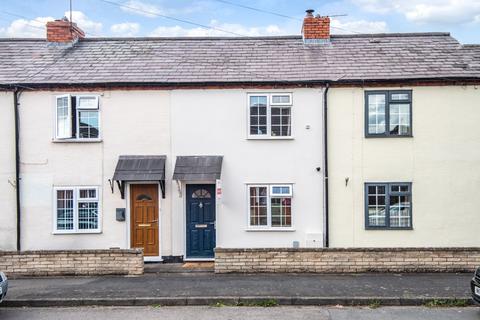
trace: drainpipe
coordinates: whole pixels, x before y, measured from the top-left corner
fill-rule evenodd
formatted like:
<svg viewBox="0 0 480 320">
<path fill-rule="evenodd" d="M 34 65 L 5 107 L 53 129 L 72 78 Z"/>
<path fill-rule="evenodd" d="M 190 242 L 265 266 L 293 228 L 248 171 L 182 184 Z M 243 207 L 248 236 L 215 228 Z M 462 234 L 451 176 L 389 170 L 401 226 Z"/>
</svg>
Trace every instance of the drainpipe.
<svg viewBox="0 0 480 320">
<path fill-rule="evenodd" d="M 324 90 L 323 95 L 323 123 L 324 133 L 323 137 L 324 143 L 324 193 L 324 239 L 324 247 L 329 247 L 329 205 L 328 201 L 329 197 L 329 192 L 328 185 L 329 187 L 328 178 L 328 125 L 327 127 L 328 122 L 327 118 L 328 114 L 328 99 L 329 83 L 327 83 Z"/>
<path fill-rule="evenodd" d="M 15 124 L 15 179 L 16 201 L 16 219 L 17 237 L 16 241 L 17 251 L 21 251 L 21 219 L 20 196 L 20 163 L 19 140 L 19 127 L 20 123 L 18 105 L 19 107 L 19 99 L 21 91 L 16 87 L 13 92 L 14 94 L 13 101 Z"/>
</svg>

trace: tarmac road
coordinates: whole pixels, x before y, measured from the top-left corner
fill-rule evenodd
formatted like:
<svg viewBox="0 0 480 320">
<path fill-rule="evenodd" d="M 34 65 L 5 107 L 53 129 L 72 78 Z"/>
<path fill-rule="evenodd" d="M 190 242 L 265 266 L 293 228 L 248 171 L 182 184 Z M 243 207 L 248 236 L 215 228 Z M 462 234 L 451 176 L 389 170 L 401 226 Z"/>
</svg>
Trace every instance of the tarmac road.
<svg viewBox="0 0 480 320">
<path fill-rule="evenodd" d="M 43 320 L 54 319 L 84 320 L 89 319 L 102 319 L 115 320 L 119 319 L 138 320 L 160 319 L 165 320 L 234 320 L 255 319 L 261 320 L 265 319 L 286 320 L 352 320 L 374 320 L 378 319 L 401 320 L 412 320 L 416 319 L 427 320 L 480 320 L 480 308 L 476 307 L 454 308 L 399 307 L 382 307 L 374 309 L 363 307 L 290 307 L 271 307 L 267 308 L 257 307 L 88 307 L 66 308 L 0 308 L 0 319 L 4 320 L 23 319 Z"/>
</svg>

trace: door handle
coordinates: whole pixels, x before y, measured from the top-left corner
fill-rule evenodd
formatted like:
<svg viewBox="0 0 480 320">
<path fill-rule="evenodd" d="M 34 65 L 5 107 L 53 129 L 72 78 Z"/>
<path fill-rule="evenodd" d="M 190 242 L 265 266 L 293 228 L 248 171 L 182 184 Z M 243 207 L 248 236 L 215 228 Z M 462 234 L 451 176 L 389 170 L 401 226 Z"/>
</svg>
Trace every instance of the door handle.
<svg viewBox="0 0 480 320">
<path fill-rule="evenodd" d="M 151 221 L 151 223 L 155 223 L 159 221 L 160 220 L 155 220 Z"/>
</svg>

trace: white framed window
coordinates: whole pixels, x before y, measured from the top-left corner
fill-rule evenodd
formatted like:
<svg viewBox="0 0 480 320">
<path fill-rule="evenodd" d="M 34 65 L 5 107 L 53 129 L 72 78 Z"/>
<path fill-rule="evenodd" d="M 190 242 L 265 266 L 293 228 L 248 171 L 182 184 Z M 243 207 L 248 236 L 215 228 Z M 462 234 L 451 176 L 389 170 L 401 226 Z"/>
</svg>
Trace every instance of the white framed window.
<svg viewBox="0 0 480 320">
<path fill-rule="evenodd" d="M 99 106 L 99 100 L 98 96 L 94 95 L 82 95 L 76 97 L 76 104 L 78 109 L 91 109 L 98 110 Z"/>
<path fill-rule="evenodd" d="M 54 187 L 54 233 L 96 233 L 101 232 L 101 216 L 99 191 L 98 187 L 80 187 Z"/>
<path fill-rule="evenodd" d="M 292 105 L 292 94 L 290 93 L 282 93 L 280 94 L 271 94 L 271 98 L 270 105 Z"/>
<path fill-rule="evenodd" d="M 248 97 L 248 138 L 291 138 L 291 122 L 292 117 L 291 113 L 292 101 L 292 93 L 251 93 L 247 95 Z"/>
<path fill-rule="evenodd" d="M 262 185 L 248 185 L 248 206 L 249 228 L 268 229 L 273 229 L 292 228 L 292 198 L 293 196 L 292 185 L 260 184 Z"/>
<path fill-rule="evenodd" d="M 100 124 L 99 101 L 99 97 L 96 95 L 79 95 L 75 96 L 67 95 L 56 96 L 56 133 L 55 138 L 59 140 L 96 140 L 100 139 Z"/>
<path fill-rule="evenodd" d="M 61 139 L 70 138 L 72 131 L 72 122 L 71 120 L 72 116 L 72 112 L 71 99 L 70 95 L 56 96 L 56 138 Z"/>
</svg>

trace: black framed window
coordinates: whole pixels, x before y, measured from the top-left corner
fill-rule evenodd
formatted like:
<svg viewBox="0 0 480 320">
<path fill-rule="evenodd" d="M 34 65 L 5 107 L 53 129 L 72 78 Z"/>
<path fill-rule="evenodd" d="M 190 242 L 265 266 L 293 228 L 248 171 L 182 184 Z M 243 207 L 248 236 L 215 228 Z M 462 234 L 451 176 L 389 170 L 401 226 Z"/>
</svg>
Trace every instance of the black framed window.
<svg viewBox="0 0 480 320">
<path fill-rule="evenodd" d="M 365 91 L 365 131 L 366 137 L 408 137 L 412 136 L 412 90 L 391 90 L 389 91 Z"/>
<path fill-rule="evenodd" d="M 365 183 L 365 225 L 367 229 L 412 229 L 412 200 L 411 183 Z"/>
</svg>

